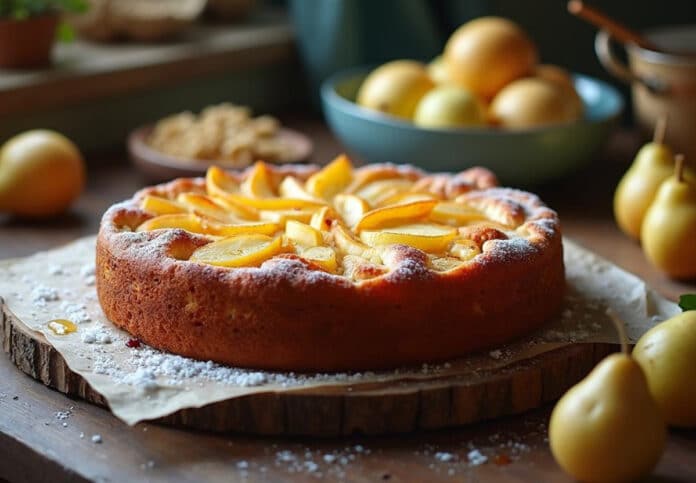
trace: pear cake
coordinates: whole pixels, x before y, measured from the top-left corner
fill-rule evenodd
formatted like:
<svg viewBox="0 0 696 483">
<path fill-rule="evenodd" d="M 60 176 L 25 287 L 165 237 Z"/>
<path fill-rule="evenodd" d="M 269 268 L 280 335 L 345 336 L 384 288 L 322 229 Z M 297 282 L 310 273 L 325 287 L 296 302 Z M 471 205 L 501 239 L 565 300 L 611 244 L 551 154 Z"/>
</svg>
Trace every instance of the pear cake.
<svg viewBox="0 0 696 483">
<path fill-rule="evenodd" d="M 485 168 L 472 168 L 457 174 L 429 174 L 411 166 L 374 165 L 354 169 L 347 157 L 341 155 L 325 167 L 256 164 L 242 173 L 232 173 L 211 166 L 205 178 L 185 178 L 143 189 L 128 200 L 112 206 L 103 216 L 97 242 L 97 292 L 104 312 L 111 321 L 148 345 L 181 355 L 243 367 L 290 371 L 356 371 L 444 361 L 475 351 L 493 347 L 536 329 L 559 311 L 565 287 L 561 233 L 558 216 L 534 194 L 498 186 L 496 176 Z"/>
</svg>

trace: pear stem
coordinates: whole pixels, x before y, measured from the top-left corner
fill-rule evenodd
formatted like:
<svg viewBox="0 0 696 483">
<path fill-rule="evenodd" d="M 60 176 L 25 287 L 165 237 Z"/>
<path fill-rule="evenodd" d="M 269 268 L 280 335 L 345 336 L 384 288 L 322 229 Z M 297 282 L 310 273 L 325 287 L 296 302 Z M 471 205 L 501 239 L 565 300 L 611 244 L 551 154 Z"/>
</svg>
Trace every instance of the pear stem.
<svg viewBox="0 0 696 483">
<path fill-rule="evenodd" d="M 621 348 L 621 352 L 626 355 L 630 355 L 628 344 L 628 340 L 625 329 L 625 325 L 618 315 L 614 310 L 610 308 L 606 313 L 611 319 L 618 333 L 620 341 Z"/>
<path fill-rule="evenodd" d="M 658 118 L 655 128 L 654 132 L 653 141 L 656 144 L 663 144 L 665 135 L 668 117 L 666 113 Z"/>
<path fill-rule="evenodd" d="M 675 157 L 675 175 L 677 182 L 682 183 L 684 180 L 683 175 L 684 177 L 684 168 L 685 156 L 682 154 L 677 154 Z"/>
</svg>

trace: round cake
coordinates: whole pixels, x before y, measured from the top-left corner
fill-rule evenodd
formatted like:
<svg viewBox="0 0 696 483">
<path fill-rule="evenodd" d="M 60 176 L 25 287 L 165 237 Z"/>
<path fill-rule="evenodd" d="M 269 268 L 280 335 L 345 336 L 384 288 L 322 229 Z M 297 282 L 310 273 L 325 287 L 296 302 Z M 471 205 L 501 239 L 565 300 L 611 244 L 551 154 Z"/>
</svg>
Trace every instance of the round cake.
<svg viewBox="0 0 696 483">
<path fill-rule="evenodd" d="M 140 190 L 133 198 L 110 207 L 103 217 L 97 242 L 97 290 L 102 309 L 111 321 L 146 344 L 177 354 L 241 367 L 289 371 L 355 371 L 440 362 L 499 345 L 536 329 L 559 311 L 565 288 L 562 242 L 558 215 L 532 193 L 497 186 L 495 175 L 483 168 L 472 168 L 457 174 L 429 174 L 410 166 L 376 165 L 354 168 L 344 155 L 322 168 L 307 166 L 272 167 L 261 162 L 242 173 L 229 173 L 213 166 L 204 178 L 186 178 Z"/>
</svg>

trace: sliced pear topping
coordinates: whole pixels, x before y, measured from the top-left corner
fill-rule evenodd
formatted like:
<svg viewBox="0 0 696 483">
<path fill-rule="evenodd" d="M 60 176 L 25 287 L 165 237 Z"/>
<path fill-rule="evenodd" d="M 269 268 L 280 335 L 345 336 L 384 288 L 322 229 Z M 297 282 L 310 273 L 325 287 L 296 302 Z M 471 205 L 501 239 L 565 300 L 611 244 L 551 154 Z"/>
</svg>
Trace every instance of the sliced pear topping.
<svg viewBox="0 0 696 483">
<path fill-rule="evenodd" d="M 161 229 L 173 229 L 178 228 L 195 233 L 206 233 L 206 228 L 200 217 L 197 216 L 191 213 L 182 213 L 178 214 L 168 214 L 157 216 L 146 221 L 137 227 L 136 231 L 149 231 Z"/>
<path fill-rule="evenodd" d="M 207 170 L 206 177 L 206 191 L 211 196 L 223 196 L 226 194 L 239 192 L 240 186 L 236 179 L 222 169 L 216 166 L 212 166 Z"/>
<path fill-rule="evenodd" d="M 319 208 L 324 203 L 304 199 L 282 198 L 252 198 L 236 195 L 228 195 L 227 199 L 235 203 L 241 203 L 259 210 L 282 210 L 299 209 L 311 207 Z"/>
<path fill-rule="evenodd" d="M 308 193 L 304 186 L 295 178 L 291 176 L 286 176 L 279 186 L 279 193 L 281 196 L 286 198 L 303 199 L 319 203 L 323 203 L 323 201 Z"/>
<path fill-rule="evenodd" d="M 416 221 L 428 215 L 435 205 L 438 203 L 437 200 L 423 200 L 387 206 L 370 211 L 363 216 L 355 226 L 354 229 L 357 233 L 365 229 L 371 229 L 380 228 L 399 223 L 402 224 L 409 221 Z"/>
<path fill-rule="evenodd" d="M 338 213 L 332 208 L 328 206 L 324 206 L 314 213 L 310 221 L 310 226 L 319 231 L 325 232 L 329 230 L 332 224 L 332 220 L 338 219 L 339 217 Z"/>
<path fill-rule="evenodd" d="M 183 213 L 187 211 L 187 207 L 176 201 L 163 197 L 151 195 L 146 195 L 141 202 L 141 209 L 149 213 L 156 215 Z"/>
<path fill-rule="evenodd" d="M 390 179 L 400 179 L 404 176 L 395 168 L 387 169 L 373 169 L 368 168 L 355 172 L 353 180 L 349 186 L 345 188 L 345 193 L 353 194 L 368 184 L 376 181 Z"/>
<path fill-rule="evenodd" d="M 435 206 L 430 214 L 430 219 L 436 222 L 453 225 L 461 225 L 475 221 L 486 220 L 486 216 L 479 211 L 462 203 L 450 202 L 441 202 L 435 205 Z"/>
<path fill-rule="evenodd" d="M 363 230 L 360 235 L 361 240 L 368 245 L 373 246 L 393 244 L 401 244 L 414 247 L 430 253 L 438 253 L 445 252 L 451 242 L 457 235 L 457 229 L 452 227 L 429 223 L 416 223 L 395 227 L 387 228 L 380 230 Z"/>
<path fill-rule="evenodd" d="M 255 234 L 272 235 L 281 230 L 281 226 L 277 223 L 260 221 L 258 222 L 248 222 L 236 224 L 226 224 L 208 223 L 207 228 L 211 234 L 226 237 L 244 234 Z"/>
<path fill-rule="evenodd" d="M 307 247 L 320 246 L 324 244 L 321 232 L 306 224 L 292 220 L 288 220 L 285 228 L 286 230 L 286 237 L 294 243 Z"/>
<path fill-rule="evenodd" d="M 239 267 L 258 266 L 283 250 L 282 239 L 278 237 L 274 238 L 259 234 L 250 234 L 231 237 L 210 243 L 195 250 L 191 256 L 190 261 L 228 267 Z"/>
<path fill-rule="evenodd" d="M 381 180 L 372 182 L 359 189 L 355 194 L 364 199 L 372 206 L 378 206 L 382 201 L 387 199 L 400 193 L 408 191 L 412 187 L 413 182 L 407 179 L 401 178 Z"/>
<path fill-rule="evenodd" d="M 477 255 L 481 253 L 481 251 L 479 247 L 473 240 L 464 238 L 455 239 L 450 249 L 450 254 L 464 261 L 470 260 Z"/>
<path fill-rule="evenodd" d="M 240 190 L 243 195 L 252 198 L 270 198 L 275 196 L 272 186 L 271 177 L 268 166 L 262 162 L 257 162 L 249 173 L 247 177 L 240 186 Z"/>
<path fill-rule="evenodd" d="M 232 214 L 240 218 L 248 220 L 259 220 L 259 211 L 255 208 L 240 202 L 238 195 L 226 194 L 223 196 L 215 196 L 211 197 L 216 203 L 222 206 Z"/>
<path fill-rule="evenodd" d="M 233 223 L 239 221 L 228 209 L 211 198 L 202 194 L 189 192 L 178 194 L 177 201 L 181 204 L 187 207 L 190 211 L 194 211 L 198 214 L 223 223 Z"/>
<path fill-rule="evenodd" d="M 329 201 L 337 194 L 345 189 L 350 183 L 352 179 L 352 166 L 348 157 L 344 155 L 340 155 L 318 172 L 309 177 L 306 183 L 306 189 L 312 195 L 320 198 Z"/>
<path fill-rule="evenodd" d="M 337 267 L 337 262 L 336 253 L 332 248 L 324 246 L 318 246 L 314 247 L 311 247 L 301 252 L 301 256 L 306 259 L 319 266 L 325 270 L 332 273 L 336 273 Z"/>
<path fill-rule="evenodd" d="M 339 194 L 334 198 L 333 203 L 335 208 L 347 224 L 352 227 L 370 210 L 369 204 L 364 200 L 356 195 L 346 194 Z"/>
<path fill-rule="evenodd" d="M 333 235 L 334 244 L 342 253 L 347 254 L 361 256 L 371 248 L 366 245 L 358 239 L 357 239 L 353 233 L 340 223 L 335 223 L 332 227 L 331 231 Z"/>
<path fill-rule="evenodd" d="M 290 174 L 281 180 L 269 166 L 261 162 L 256 163 L 243 180 L 217 167 L 211 167 L 206 174 L 206 194 L 198 192 L 198 186 L 190 185 L 193 191 L 179 194 L 175 201 L 162 196 L 146 195 L 140 202 L 143 210 L 156 216 L 140 225 L 136 230 L 181 229 L 204 235 L 217 241 L 195 250 L 190 260 L 231 267 L 256 265 L 282 251 L 294 252 L 327 271 L 358 280 L 375 277 L 387 271 L 382 256 L 395 253 L 388 245 L 399 244 L 415 247 L 428 253 L 431 269 L 443 272 L 461 266 L 481 252 L 480 241 L 505 232 L 505 226 L 489 221 L 490 211 L 468 203 L 442 199 L 437 195 L 420 191 L 408 174 L 395 168 L 358 170 L 354 173 L 349 159 L 342 155 L 304 181 Z"/>
<path fill-rule="evenodd" d="M 408 192 L 401 192 L 380 201 L 380 206 L 386 206 L 394 204 L 401 204 L 414 202 L 418 201 L 429 200 L 438 200 L 434 195 L 428 193 Z"/>
<path fill-rule="evenodd" d="M 277 223 L 283 227 L 290 220 L 296 220 L 305 223 L 309 223 L 316 211 L 316 207 L 310 207 L 312 208 L 280 210 L 261 210 L 259 213 L 261 220 Z"/>
</svg>

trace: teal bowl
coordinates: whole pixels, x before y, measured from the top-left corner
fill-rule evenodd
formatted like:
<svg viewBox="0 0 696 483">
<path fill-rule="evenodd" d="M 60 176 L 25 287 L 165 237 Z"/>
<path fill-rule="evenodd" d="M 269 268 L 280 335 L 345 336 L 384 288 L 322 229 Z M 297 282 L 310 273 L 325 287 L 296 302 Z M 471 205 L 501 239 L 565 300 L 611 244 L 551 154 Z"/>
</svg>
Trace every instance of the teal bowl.
<svg viewBox="0 0 696 483">
<path fill-rule="evenodd" d="M 575 86 L 585 106 L 584 118 L 576 122 L 522 130 L 507 130 L 491 128 L 467 128 L 433 129 L 420 128 L 406 121 L 358 106 L 354 101 L 359 88 L 370 69 L 360 68 L 336 74 L 322 84 L 321 95 L 324 114 L 330 127 L 350 152 L 367 162 L 387 162 L 415 165 L 429 171 L 459 171 L 472 166 L 484 166 L 494 171 L 502 182 L 509 185 L 526 186 L 541 184 L 568 175 L 590 160 L 607 140 L 623 109 L 624 103 L 618 91 L 607 83 L 584 75 L 574 75 Z"/>
</svg>

